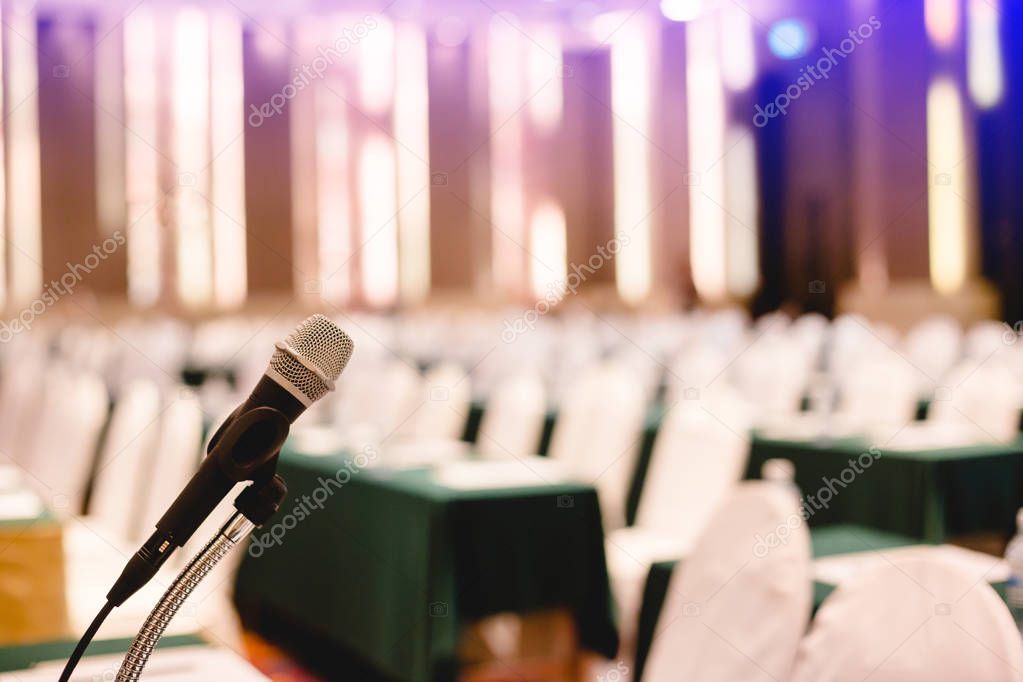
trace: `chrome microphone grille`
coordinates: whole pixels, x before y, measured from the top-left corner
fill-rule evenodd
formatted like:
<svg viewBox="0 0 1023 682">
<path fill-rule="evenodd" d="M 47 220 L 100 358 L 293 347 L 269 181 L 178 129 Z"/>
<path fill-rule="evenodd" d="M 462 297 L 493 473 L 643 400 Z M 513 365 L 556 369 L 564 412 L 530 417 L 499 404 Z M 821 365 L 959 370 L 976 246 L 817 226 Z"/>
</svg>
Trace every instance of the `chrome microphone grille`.
<svg viewBox="0 0 1023 682">
<path fill-rule="evenodd" d="M 334 388 L 334 383 L 346 366 L 353 352 L 354 344 L 348 335 L 324 315 L 316 314 L 303 321 L 284 341 L 278 342 L 270 363 L 269 372 L 276 380 L 286 382 L 283 386 L 308 406 Z"/>
</svg>

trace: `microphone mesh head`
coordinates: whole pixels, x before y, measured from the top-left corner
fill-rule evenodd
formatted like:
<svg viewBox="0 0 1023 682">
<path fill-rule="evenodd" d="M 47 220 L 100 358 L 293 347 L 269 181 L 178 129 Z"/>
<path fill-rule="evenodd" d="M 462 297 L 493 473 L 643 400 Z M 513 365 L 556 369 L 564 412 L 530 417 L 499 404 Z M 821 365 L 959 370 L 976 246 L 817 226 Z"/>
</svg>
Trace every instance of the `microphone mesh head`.
<svg viewBox="0 0 1023 682">
<path fill-rule="evenodd" d="M 340 376 L 351 356 L 354 346 L 350 337 L 328 318 L 319 313 L 304 320 L 278 347 L 270 360 L 270 369 L 294 388 L 308 406 L 333 388 L 334 381 Z"/>
</svg>

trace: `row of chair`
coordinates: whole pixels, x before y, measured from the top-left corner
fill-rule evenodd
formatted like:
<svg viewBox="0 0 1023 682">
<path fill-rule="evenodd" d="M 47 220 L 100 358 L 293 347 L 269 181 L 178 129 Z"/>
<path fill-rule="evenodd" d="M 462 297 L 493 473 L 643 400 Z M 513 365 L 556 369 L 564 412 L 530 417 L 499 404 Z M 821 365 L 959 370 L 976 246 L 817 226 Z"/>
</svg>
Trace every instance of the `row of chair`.
<svg viewBox="0 0 1023 682">
<path fill-rule="evenodd" d="M 162 389 L 146 379 L 129 382 L 112 402 L 106 383 L 94 374 L 71 366 L 42 352 L 3 362 L 0 383 L 0 447 L 6 485 L 31 488 L 64 528 L 63 537 L 68 615 L 72 632 L 84 631 L 116 576 L 200 462 L 205 419 L 195 392 L 182 386 Z M 116 611 L 103 630 L 112 636 L 131 634 L 187 556 L 198 550 L 227 515 L 222 509 L 222 518 L 213 518 L 144 593 Z M 209 630 L 224 641 L 241 641 L 222 575 L 196 603 L 204 604 L 174 626 L 185 631 Z"/>
<path fill-rule="evenodd" d="M 420 367 L 460 368 L 429 382 L 455 386 L 446 419 L 413 417 L 403 430 L 437 432 L 458 416 L 452 413 L 461 393 L 477 400 L 494 396 L 510 372 L 540 377 L 548 403 L 560 406 L 588 367 L 609 361 L 628 369 L 647 402 L 663 399 L 671 403 L 727 383 L 735 387 L 754 411 L 754 422 L 787 421 L 808 402 L 814 413 L 831 414 L 844 429 L 911 419 L 921 399 L 934 401 L 936 416 L 972 428 L 976 437 L 1003 439 L 1012 435 L 1023 371 L 1023 345 L 1015 328 L 992 320 L 964 330 L 950 318 L 932 317 L 901 336 L 891 327 L 848 314 L 830 322 L 815 313 L 792 318 L 777 312 L 752 321 L 738 310 L 647 316 L 561 314 L 542 317 L 512 339 L 501 337 L 516 310 L 487 313 L 434 311 L 393 316 L 350 314 L 339 320 L 356 340 L 359 356 L 340 387 L 355 397 L 321 413 L 352 413 L 347 423 L 402 422 L 424 401 L 418 394 L 407 400 L 389 401 L 387 396 L 413 394 Z M 126 320 L 112 328 L 87 324 L 32 331 L 37 346 L 50 342 L 70 365 L 99 374 L 115 394 L 132 379 L 146 378 L 164 387 L 174 386 L 183 370 L 198 369 L 211 379 L 202 387 L 204 407 L 217 412 L 258 379 L 273 342 L 287 331 L 289 319 L 240 316 L 216 319 L 191 328 L 172 320 Z M 989 403 L 987 411 L 974 407 L 980 394 Z M 364 381 L 355 378 L 361 367 Z M 467 371 L 472 381 L 460 380 Z"/>
</svg>

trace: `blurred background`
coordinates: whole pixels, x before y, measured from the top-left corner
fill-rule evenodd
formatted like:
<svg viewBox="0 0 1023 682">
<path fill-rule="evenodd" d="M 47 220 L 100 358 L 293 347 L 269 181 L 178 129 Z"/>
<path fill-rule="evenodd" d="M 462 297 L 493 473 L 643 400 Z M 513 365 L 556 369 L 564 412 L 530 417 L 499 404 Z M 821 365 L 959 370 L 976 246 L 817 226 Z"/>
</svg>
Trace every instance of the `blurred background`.
<svg viewBox="0 0 1023 682">
<path fill-rule="evenodd" d="M 296 426 L 280 464 L 294 494 L 332 497 L 276 535 L 262 535 L 180 619 L 184 647 L 200 632 L 277 679 L 339 679 L 339 650 L 358 679 L 608 679 L 642 672 L 672 571 L 662 560 L 686 558 L 726 499 L 761 477 L 813 494 L 839 476 L 823 508 L 802 498 L 805 541 L 815 557 L 921 544 L 957 547 L 977 582 L 1004 585 L 1016 563 L 1001 560 L 1023 502 L 1023 342 L 1023 167 L 1023 44 L 1011 38 L 1023 23 L 1023 5 L 1005 0 L 439 0 L 259 2 L 4 0 L 0 5 L 2 183 L 0 189 L 0 605 L 0 671 L 58 656 L 23 648 L 80 635 L 125 561 L 196 467 L 204 436 L 252 389 L 278 340 L 311 312 L 329 316 L 355 339 L 355 358 L 333 392 Z M 108 625 L 107 641 L 130 635 L 162 589 L 156 585 L 135 611 Z M 652 680 L 676 668 L 677 647 L 654 642 Z M 856 456 L 878 462 L 869 476 L 840 477 Z M 774 679 L 787 679 L 793 659 L 760 661 Z M 793 587 L 840 583 L 843 567 Z M 328 578 L 353 574 L 368 582 L 328 588 Z M 192 541 L 197 551 L 224 519 L 217 517 Z M 416 613 L 406 625 L 381 613 Z"/>
<path fill-rule="evenodd" d="M 4 6 L 4 304 L 14 313 L 102 241 L 120 230 L 126 243 L 76 288 L 76 309 L 171 313 L 190 318 L 284 303 L 391 312 L 436 303 L 488 306 L 533 301 L 619 233 L 630 239 L 613 263 L 586 278 L 579 298 L 604 308 L 666 309 L 734 302 L 760 313 L 781 307 L 886 315 L 904 324 L 932 309 L 964 317 L 1020 318 L 1017 150 L 1016 51 L 1004 38 L 1014 27 L 1016 7 L 996 0 L 832 3 L 669 0 L 663 2 L 391 3 L 130 3 L 10 3 Z"/>
</svg>

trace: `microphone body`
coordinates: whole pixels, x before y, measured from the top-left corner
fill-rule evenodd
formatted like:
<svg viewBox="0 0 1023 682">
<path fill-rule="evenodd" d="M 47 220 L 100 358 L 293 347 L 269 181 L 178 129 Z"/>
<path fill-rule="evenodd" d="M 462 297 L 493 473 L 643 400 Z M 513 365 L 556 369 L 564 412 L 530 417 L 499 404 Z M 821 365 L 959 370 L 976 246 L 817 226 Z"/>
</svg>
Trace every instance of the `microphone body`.
<svg viewBox="0 0 1023 682">
<path fill-rule="evenodd" d="M 314 401 L 333 388 L 333 382 L 346 365 L 352 350 L 351 339 L 325 317 L 317 315 L 306 320 L 285 342 L 279 343 L 267 371 L 244 402 L 232 412 L 211 438 L 205 457 L 198 470 L 156 524 L 156 530 L 130 560 L 107 596 L 108 601 L 117 607 L 148 582 L 172 553 L 187 542 L 202 523 L 238 482 L 253 481 L 236 502 L 236 507 L 247 502 L 261 514 L 269 515 L 256 487 L 264 485 L 284 487 L 279 478 L 274 483 L 276 462 L 291 425 Z"/>
</svg>

